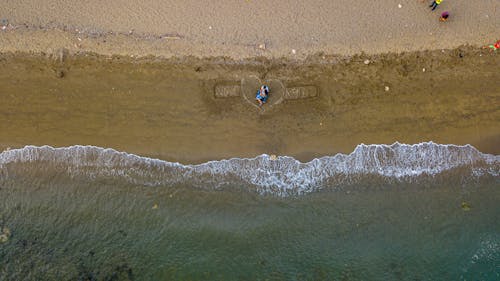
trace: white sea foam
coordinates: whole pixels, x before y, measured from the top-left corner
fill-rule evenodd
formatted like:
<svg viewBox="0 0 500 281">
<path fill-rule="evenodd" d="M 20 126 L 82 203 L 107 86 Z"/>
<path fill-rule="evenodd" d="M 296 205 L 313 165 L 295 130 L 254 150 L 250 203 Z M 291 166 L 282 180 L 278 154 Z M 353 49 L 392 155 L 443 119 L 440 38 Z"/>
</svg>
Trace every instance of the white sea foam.
<svg viewBox="0 0 500 281">
<path fill-rule="evenodd" d="M 264 154 L 253 158 L 234 158 L 226 160 L 212 161 L 197 165 L 186 165 L 119 152 L 113 149 L 78 145 L 69 147 L 55 148 L 48 146 L 27 146 L 23 148 L 5 151 L 0 154 L 0 177 L 9 177 L 9 164 L 34 164 L 39 171 L 46 170 L 52 172 L 66 173 L 71 176 L 86 177 L 90 179 L 103 178 L 119 178 L 135 184 L 154 186 L 185 183 L 199 187 L 217 188 L 225 185 L 240 184 L 251 186 L 260 193 L 272 193 L 278 195 L 301 194 L 321 189 L 326 183 L 333 184 L 351 183 L 361 176 L 374 175 L 399 180 L 411 180 L 423 175 L 432 176 L 460 167 L 467 167 L 471 174 L 477 177 L 485 174 L 498 177 L 500 173 L 500 156 L 484 154 L 469 145 L 462 146 L 437 144 L 432 142 L 428 142 L 410 145 L 397 143 L 390 145 L 358 145 L 351 154 L 340 154 L 318 158 L 306 163 L 302 163 L 291 157 L 281 156 L 274 160 L 269 156 Z M 31 165 L 28 169 L 34 169 Z"/>
</svg>

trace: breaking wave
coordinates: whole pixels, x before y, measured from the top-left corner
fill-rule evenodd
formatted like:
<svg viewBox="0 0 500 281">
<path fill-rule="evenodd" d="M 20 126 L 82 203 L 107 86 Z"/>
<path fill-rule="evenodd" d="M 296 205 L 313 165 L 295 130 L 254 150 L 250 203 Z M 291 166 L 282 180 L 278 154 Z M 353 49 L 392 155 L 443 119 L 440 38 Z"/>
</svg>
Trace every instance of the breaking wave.
<svg viewBox="0 0 500 281">
<path fill-rule="evenodd" d="M 60 148 L 55 148 L 48 146 L 27 146 L 23 148 L 5 151 L 0 154 L 0 181 L 31 175 L 38 175 L 60 174 L 92 180 L 123 180 L 129 183 L 150 186 L 185 184 L 201 188 L 221 188 L 227 186 L 245 186 L 262 194 L 273 194 L 281 196 L 303 194 L 329 187 L 337 187 L 358 182 L 367 177 L 374 177 L 388 181 L 411 182 L 423 177 L 432 178 L 453 170 L 458 170 L 461 177 L 477 178 L 483 176 L 498 177 L 500 173 L 500 156 L 481 153 L 471 145 L 460 146 L 439 144 L 428 142 L 410 145 L 397 143 L 390 145 L 358 145 L 352 153 L 321 157 L 306 163 L 302 163 L 291 157 L 285 156 L 273 157 L 265 154 L 252 158 L 234 158 L 226 160 L 212 161 L 196 165 L 187 165 L 139 156 L 106 148 L 78 145 Z"/>
</svg>

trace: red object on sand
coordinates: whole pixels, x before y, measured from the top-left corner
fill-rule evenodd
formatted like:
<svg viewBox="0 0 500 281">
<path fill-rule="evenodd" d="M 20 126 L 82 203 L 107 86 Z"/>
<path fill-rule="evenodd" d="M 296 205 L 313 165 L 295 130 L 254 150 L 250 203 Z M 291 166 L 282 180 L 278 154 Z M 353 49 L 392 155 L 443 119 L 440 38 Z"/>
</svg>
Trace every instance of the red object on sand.
<svg viewBox="0 0 500 281">
<path fill-rule="evenodd" d="M 441 13 L 441 17 L 438 19 L 443 22 L 447 21 L 449 16 L 449 12 L 445 11 L 446 12 Z"/>
</svg>

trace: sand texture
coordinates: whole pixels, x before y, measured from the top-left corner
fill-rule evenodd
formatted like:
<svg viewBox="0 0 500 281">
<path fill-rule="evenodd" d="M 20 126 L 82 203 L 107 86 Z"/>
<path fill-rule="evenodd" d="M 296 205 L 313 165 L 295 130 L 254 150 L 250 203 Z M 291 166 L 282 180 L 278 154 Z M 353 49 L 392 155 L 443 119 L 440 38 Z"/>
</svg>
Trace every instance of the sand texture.
<svg viewBox="0 0 500 281">
<path fill-rule="evenodd" d="M 317 53 L 350 55 L 362 52 L 370 54 L 431 49 L 454 48 L 462 44 L 483 45 L 497 40 L 500 35 L 500 0 L 446 0 L 432 13 L 428 7 L 430 1 L 410 0 L 356 0 L 280 1 L 276 0 L 200 1 L 186 0 L 101 1 L 97 0 L 79 1 L 47 0 L 3 0 L 0 6 L 0 17 L 7 28 L 0 30 L 0 52 L 17 51 L 29 51 L 50 53 L 64 47 L 73 52 L 93 52 L 105 55 L 160 56 L 166 57 L 191 55 L 200 57 L 221 56 L 244 58 L 259 56 L 301 58 Z M 449 11 L 451 15 L 449 22 L 442 23 L 437 20 L 442 11 Z"/>
<path fill-rule="evenodd" d="M 446 144 L 472 144 L 483 152 L 500 154 L 500 73 L 498 69 L 500 58 L 498 54 L 468 46 L 451 51 L 428 51 L 396 55 L 391 54 L 372 57 L 368 66 L 364 62 L 367 57 L 355 56 L 348 60 L 335 63 L 324 63 L 321 57 L 302 63 L 295 63 L 285 60 L 266 60 L 235 64 L 214 60 L 187 59 L 181 63 L 177 60 L 135 59 L 119 57 L 109 58 L 90 56 L 49 57 L 25 55 L 0 55 L 0 68 L 9 70 L 0 72 L 0 120 L 0 149 L 37 145 L 68 146 L 78 144 L 89 144 L 184 163 L 195 163 L 231 157 L 253 157 L 262 153 L 293 156 L 303 161 L 340 152 L 349 153 L 360 143 L 370 144 L 411 143 L 430 141 Z M 262 110 L 257 108 L 254 101 L 247 102 L 242 94 L 256 91 L 252 83 L 256 79 L 271 84 L 271 97 Z M 305 85 L 318 90 L 317 96 L 301 99 L 286 99 L 278 104 L 274 104 L 279 97 L 272 95 L 279 91 Z M 243 85 L 241 96 L 216 97 L 218 86 L 227 85 L 229 92 L 234 92 L 238 84 Z"/>
</svg>

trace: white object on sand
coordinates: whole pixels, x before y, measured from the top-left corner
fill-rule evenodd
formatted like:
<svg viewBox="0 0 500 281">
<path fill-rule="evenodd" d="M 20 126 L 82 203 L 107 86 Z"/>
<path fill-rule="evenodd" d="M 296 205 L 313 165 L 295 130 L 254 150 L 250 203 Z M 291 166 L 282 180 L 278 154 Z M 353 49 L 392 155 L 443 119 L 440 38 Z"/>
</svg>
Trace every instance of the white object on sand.
<svg viewBox="0 0 500 281">
<path fill-rule="evenodd" d="M 365 66 L 366 65 L 370 64 L 370 60 L 366 59 L 364 62 Z"/>
<path fill-rule="evenodd" d="M 387 86 L 385 86 L 385 90 L 386 92 L 389 91 L 390 88 Z"/>
<path fill-rule="evenodd" d="M 296 54 L 296 50 L 294 49 L 292 49 L 292 53 L 295 54 Z"/>
<path fill-rule="evenodd" d="M 398 8 L 402 8 L 402 5 L 400 4 L 398 4 Z"/>
</svg>

